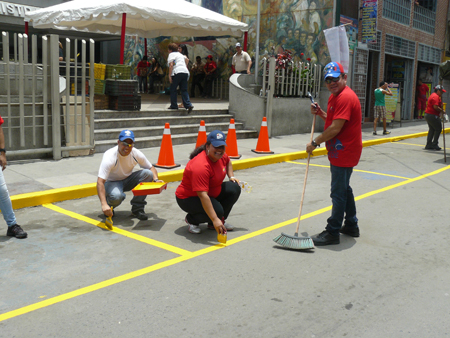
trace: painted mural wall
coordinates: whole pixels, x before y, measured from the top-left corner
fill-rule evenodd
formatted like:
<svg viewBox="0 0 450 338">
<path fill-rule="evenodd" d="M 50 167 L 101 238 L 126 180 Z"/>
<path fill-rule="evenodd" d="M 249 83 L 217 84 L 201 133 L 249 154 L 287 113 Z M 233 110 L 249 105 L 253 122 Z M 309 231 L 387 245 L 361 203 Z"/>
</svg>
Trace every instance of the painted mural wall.
<svg viewBox="0 0 450 338">
<path fill-rule="evenodd" d="M 260 60 L 265 56 L 281 54 L 286 48 L 294 53 L 294 60 L 305 60 L 310 57 L 311 62 L 324 65 L 330 61 L 323 30 L 334 26 L 333 9 L 333 0 L 261 0 L 260 40 L 259 47 Z M 232 37 L 215 39 L 214 37 L 199 38 L 177 37 L 161 37 L 154 39 L 147 39 L 147 55 L 158 59 L 165 67 L 168 53 L 167 47 L 170 42 L 185 43 L 188 47 L 190 61 L 199 55 L 203 58 L 211 54 L 217 63 L 222 77 L 227 79 L 231 74 L 231 59 L 235 52 L 235 42 L 243 42 L 243 38 L 237 39 Z M 254 63 L 256 43 L 257 0 L 191 0 L 191 2 L 245 23 L 249 24 L 248 43 L 248 51 Z M 133 66 L 133 70 L 144 55 L 144 38 L 126 36 L 126 40 L 124 62 Z"/>
</svg>

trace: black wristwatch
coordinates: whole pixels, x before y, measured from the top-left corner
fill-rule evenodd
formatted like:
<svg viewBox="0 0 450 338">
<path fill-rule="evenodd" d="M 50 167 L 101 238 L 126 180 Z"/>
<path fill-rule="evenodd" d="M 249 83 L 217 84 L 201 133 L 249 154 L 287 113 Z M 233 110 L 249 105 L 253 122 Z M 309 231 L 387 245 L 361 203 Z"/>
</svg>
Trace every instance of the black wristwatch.
<svg viewBox="0 0 450 338">
<path fill-rule="evenodd" d="M 319 147 L 321 146 L 314 141 L 316 140 L 312 140 L 311 142 L 311 146 L 312 145 L 315 147 Z"/>
<path fill-rule="evenodd" d="M 0 152 L 4 152 L 6 155 L 6 150 L 4 148 L 0 148 Z"/>
</svg>

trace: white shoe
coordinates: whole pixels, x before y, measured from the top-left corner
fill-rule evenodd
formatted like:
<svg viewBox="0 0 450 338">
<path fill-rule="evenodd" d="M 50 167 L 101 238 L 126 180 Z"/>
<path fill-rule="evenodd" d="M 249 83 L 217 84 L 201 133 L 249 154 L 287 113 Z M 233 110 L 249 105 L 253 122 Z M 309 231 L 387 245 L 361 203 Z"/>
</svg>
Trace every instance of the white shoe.
<svg viewBox="0 0 450 338">
<path fill-rule="evenodd" d="M 234 226 L 230 224 L 225 221 L 224 224 L 225 227 L 227 231 L 232 231 L 234 230 Z"/>
<path fill-rule="evenodd" d="M 196 234 L 200 234 L 201 232 L 201 230 L 199 226 L 197 225 L 190 224 L 187 220 L 187 216 L 186 215 L 185 221 L 188 226 L 188 231 L 191 233 Z"/>
</svg>

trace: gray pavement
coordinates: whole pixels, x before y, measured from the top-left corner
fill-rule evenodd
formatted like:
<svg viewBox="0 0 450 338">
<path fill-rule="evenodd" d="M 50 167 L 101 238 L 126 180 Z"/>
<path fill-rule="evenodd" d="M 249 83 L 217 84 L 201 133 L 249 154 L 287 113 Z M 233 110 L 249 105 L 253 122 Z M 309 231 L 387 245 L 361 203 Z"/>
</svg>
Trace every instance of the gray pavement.
<svg viewBox="0 0 450 338">
<path fill-rule="evenodd" d="M 365 147 L 359 164 L 354 171 L 351 182 L 356 197 L 361 238 L 342 236 L 340 245 L 321 247 L 308 252 L 286 250 L 271 240 L 282 232 L 294 234 L 306 165 L 305 159 L 267 165 L 237 171 L 235 176 L 254 187 L 250 193 L 242 193 L 228 220 L 237 228 L 229 233 L 227 246 L 217 244 L 215 232 L 205 229 L 199 236 L 187 232 L 183 213 L 174 201 L 175 181 L 159 195 L 149 196 L 146 210 L 150 217 L 148 221 L 139 221 L 131 217 L 128 203 L 131 193 L 116 211 L 113 231 L 105 230 L 97 196 L 16 210 L 16 215 L 29 234 L 29 239 L 21 240 L 0 236 L 0 337 L 7 337 L 349 337 L 440 337 L 448 335 L 449 262 L 445 259 L 449 254 L 448 210 L 440 200 L 450 192 L 450 165 L 443 162 L 443 151 L 423 151 L 424 136 Z M 101 154 L 61 160 L 12 163 L 6 171 L 20 173 L 34 187 L 54 187 L 95 182 Z M 330 211 L 328 160 L 324 155 L 311 158 L 300 231 L 308 236 L 322 231 Z M 271 148 L 276 154 L 303 150 L 310 135 L 294 135 L 270 139 Z M 392 130 L 391 137 L 427 131 L 426 124 L 415 122 Z M 250 150 L 256 146 L 256 140 L 237 141 L 244 159 L 259 157 Z M 184 163 L 194 145 L 174 146 L 175 161 Z M 365 141 L 387 139 L 382 136 L 373 136 L 371 130 L 364 130 L 363 137 Z M 159 149 L 144 149 L 145 154 L 154 162 Z"/>
</svg>

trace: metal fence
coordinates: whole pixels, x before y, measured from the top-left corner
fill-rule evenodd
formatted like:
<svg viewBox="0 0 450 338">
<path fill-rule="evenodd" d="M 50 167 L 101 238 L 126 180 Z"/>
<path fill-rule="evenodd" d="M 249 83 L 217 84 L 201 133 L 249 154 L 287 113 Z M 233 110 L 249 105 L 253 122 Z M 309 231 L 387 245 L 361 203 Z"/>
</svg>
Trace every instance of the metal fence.
<svg viewBox="0 0 450 338">
<path fill-rule="evenodd" d="M 81 40 L 81 50 L 78 57 L 71 59 L 71 55 L 78 56 L 77 46 L 79 41 L 66 39 L 64 62 L 59 62 L 59 39 L 58 35 L 41 36 L 33 35 L 30 42 L 27 35 L 13 34 L 11 41 L 9 32 L 2 32 L 2 40 L 1 45 L 3 56 L 0 62 L 0 103 L 1 115 L 5 122 L 2 126 L 5 137 L 5 144 L 9 157 L 25 158 L 42 154 L 51 154 L 54 159 L 60 159 L 64 156 L 69 156 L 71 151 L 85 150 L 94 148 L 94 105 L 89 103 L 89 97 L 93 97 L 94 91 L 94 67 L 88 67 L 94 64 L 94 41 Z M 89 44 L 90 59 L 88 65 L 86 58 L 86 52 L 87 44 Z M 82 89 L 80 95 L 77 90 L 80 82 Z M 72 43 L 75 48 L 74 53 L 70 52 Z"/>
<path fill-rule="evenodd" d="M 272 92 L 274 97 L 305 97 L 309 91 L 314 97 L 318 97 L 320 90 L 320 84 L 322 71 L 322 67 L 319 65 L 306 62 L 291 62 L 282 67 L 277 67 L 275 62 L 269 62 L 269 59 L 263 58 L 262 87 L 260 95 L 265 97 L 267 94 L 267 90 L 269 87 L 271 70 L 270 67 L 274 67 L 273 71 L 274 77 L 274 88 Z"/>
</svg>

